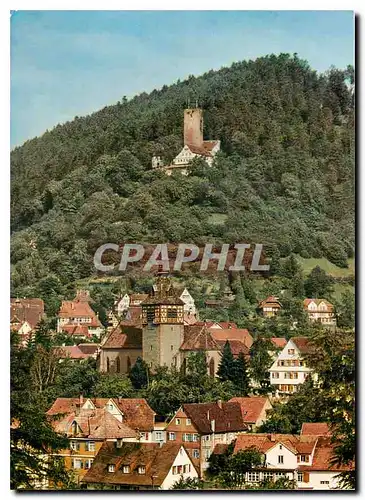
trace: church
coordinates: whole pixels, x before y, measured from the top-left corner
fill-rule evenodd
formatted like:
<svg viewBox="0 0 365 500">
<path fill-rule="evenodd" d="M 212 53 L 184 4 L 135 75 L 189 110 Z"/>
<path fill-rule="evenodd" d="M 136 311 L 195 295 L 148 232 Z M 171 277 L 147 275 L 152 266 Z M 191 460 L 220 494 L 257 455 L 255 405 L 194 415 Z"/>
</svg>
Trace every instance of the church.
<svg viewBox="0 0 365 500">
<path fill-rule="evenodd" d="M 134 324 L 127 321 L 122 321 L 110 331 L 100 346 L 99 368 L 100 372 L 127 374 L 139 356 L 145 361 L 152 373 L 159 366 L 173 367 L 185 371 L 188 356 L 193 352 L 205 352 L 209 375 L 215 376 L 220 362 L 223 345 L 221 339 L 216 341 L 214 331 L 204 322 L 188 325 L 184 324 L 184 302 L 180 297 L 180 293 L 173 287 L 169 273 L 160 270 L 155 277 L 155 282 L 147 298 L 140 304 L 141 310 L 141 318 L 139 322 Z M 242 349 L 247 348 L 242 342 Z M 227 340 L 233 336 L 228 334 Z M 237 328 L 236 334 L 240 333 Z"/>
<path fill-rule="evenodd" d="M 203 110 L 200 108 L 190 108 L 184 110 L 184 145 L 181 151 L 173 160 L 171 165 L 165 166 L 161 157 L 152 157 L 152 169 L 158 168 L 164 170 L 167 175 L 171 175 L 174 170 L 178 170 L 182 175 L 188 175 L 188 164 L 195 158 L 201 158 L 205 160 L 209 166 L 211 166 L 215 156 L 220 149 L 220 140 L 203 140 Z"/>
</svg>

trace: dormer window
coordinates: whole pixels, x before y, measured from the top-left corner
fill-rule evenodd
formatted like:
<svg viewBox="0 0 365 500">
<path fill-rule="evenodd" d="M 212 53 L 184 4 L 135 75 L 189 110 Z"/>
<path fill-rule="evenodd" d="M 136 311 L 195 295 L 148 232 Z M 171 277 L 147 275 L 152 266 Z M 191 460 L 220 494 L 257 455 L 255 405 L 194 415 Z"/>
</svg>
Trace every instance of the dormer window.
<svg viewBox="0 0 365 500">
<path fill-rule="evenodd" d="M 114 408 L 113 404 L 109 403 L 105 406 L 108 408 L 106 409 L 110 411 L 114 409 Z"/>
<path fill-rule="evenodd" d="M 72 424 L 72 434 L 75 435 L 78 433 L 78 426 L 76 422 L 74 421 Z"/>
<path fill-rule="evenodd" d="M 128 465 L 124 465 L 122 468 L 123 473 L 127 474 L 130 473 L 130 466 Z"/>
<path fill-rule="evenodd" d="M 138 469 L 138 474 L 142 474 L 141 475 L 146 473 L 146 471 L 145 466 L 139 466 Z"/>
<path fill-rule="evenodd" d="M 176 418 L 176 425 L 180 425 L 181 421 L 180 422 L 180 418 Z"/>
<path fill-rule="evenodd" d="M 113 464 L 108 464 L 108 472 L 111 473 L 115 472 L 115 465 Z"/>
</svg>

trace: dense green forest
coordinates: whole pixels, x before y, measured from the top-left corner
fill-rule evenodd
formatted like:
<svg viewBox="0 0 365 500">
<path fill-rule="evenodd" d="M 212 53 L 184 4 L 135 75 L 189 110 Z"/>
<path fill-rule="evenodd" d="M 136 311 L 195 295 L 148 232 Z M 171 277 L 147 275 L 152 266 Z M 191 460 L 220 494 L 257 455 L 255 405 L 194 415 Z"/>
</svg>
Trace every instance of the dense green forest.
<svg viewBox="0 0 365 500">
<path fill-rule="evenodd" d="M 321 75 L 296 55 L 280 54 L 234 64 L 229 68 L 209 72 L 197 78 L 193 76 L 151 93 L 139 95 L 129 101 L 125 99 L 84 118 L 78 117 L 14 149 L 11 154 L 12 294 L 40 296 L 64 296 L 73 282 L 95 274 L 92 258 L 95 251 L 102 243 L 147 242 L 219 242 L 232 243 L 245 241 L 264 244 L 268 255 L 276 261 L 294 254 L 307 258 L 325 258 L 340 267 L 346 267 L 354 252 L 354 68 L 332 69 Z M 198 160 L 187 178 L 177 173 L 170 177 L 151 169 L 151 157 L 159 153 L 167 162 L 177 154 L 183 143 L 183 110 L 188 100 L 198 99 L 204 110 L 204 137 L 222 140 L 222 150 L 211 169 Z"/>
</svg>

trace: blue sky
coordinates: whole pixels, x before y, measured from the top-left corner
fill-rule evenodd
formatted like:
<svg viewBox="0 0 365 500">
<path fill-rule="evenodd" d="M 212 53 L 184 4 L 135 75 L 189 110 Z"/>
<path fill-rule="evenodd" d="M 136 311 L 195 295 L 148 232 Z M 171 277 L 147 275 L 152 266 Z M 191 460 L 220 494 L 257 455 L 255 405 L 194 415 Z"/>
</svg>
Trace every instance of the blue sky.
<svg viewBox="0 0 365 500">
<path fill-rule="evenodd" d="M 12 147 L 38 135 L 60 123 L 88 114 L 121 99 L 124 95 L 130 97 L 143 91 L 147 92 L 192 74 L 196 75 L 231 64 L 235 61 L 254 58 L 271 53 L 294 52 L 309 62 L 315 70 L 324 71 L 332 65 L 343 67 L 354 63 L 354 30 L 352 11 L 133 11 L 17 11 L 11 16 L 11 143 Z"/>
</svg>

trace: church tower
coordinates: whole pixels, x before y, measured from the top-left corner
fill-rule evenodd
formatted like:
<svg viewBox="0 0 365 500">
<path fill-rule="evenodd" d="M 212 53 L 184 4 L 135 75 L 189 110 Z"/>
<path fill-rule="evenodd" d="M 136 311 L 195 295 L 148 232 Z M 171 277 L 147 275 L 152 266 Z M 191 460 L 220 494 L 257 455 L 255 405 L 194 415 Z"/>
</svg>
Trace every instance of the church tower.
<svg viewBox="0 0 365 500">
<path fill-rule="evenodd" d="M 149 297 L 141 304 L 142 308 L 142 324 L 143 328 L 142 341 L 142 347 L 143 359 L 152 371 L 159 366 L 180 367 L 180 361 L 179 350 L 184 338 L 184 303 L 176 294 L 172 286 L 171 281 L 167 272 L 159 271 L 156 276 L 154 287 Z"/>
<path fill-rule="evenodd" d="M 184 109 L 184 145 L 190 145 L 195 146 L 200 148 L 203 147 L 203 110 L 199 108 Z"/>
</svg>

